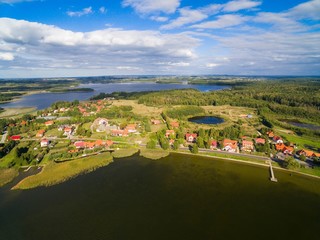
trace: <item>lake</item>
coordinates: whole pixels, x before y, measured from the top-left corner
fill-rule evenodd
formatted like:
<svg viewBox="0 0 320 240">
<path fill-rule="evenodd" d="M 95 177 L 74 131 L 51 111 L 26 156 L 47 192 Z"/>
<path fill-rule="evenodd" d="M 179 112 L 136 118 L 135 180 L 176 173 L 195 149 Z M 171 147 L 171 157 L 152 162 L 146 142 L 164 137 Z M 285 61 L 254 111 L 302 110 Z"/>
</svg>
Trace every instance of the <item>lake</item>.
<svg viewBox="0 0 320 240">
<path fill-rule="evenodd" d="M 0 104 L 0 107 L 5 108 L 14 108 L 31 107 L 35 107 L 40 110 L 49 107 L 53 103 L 57 101 L 72 101 L 76 99 L 80 101 L 84 100 L 88 100 L 89 98 L 102 92 L 105 93 L 110 93 L 118 91 L 131 92 L 151 91 L 155 91 L 175 89 L 179 89 L 192 88 L 197 89 L 201 91 L 214 91 L 229 88 L 228 86 L 207 85 L 179 84 L 162 84 L 151 82 L 141 83 L 143 82 L 134 82 L 132 83 L 119 83 L 97 84 L 82 84 L 77 88 L 91 88 L 95 90 L 92 92 L 79 92 L 57 93 L 41 93 L 29 95 L 24 96 L 19 99 L 15 101 L 3 104 Z"/>
<path fill-rule="evenodd" d="M 137 156 L 115 160 L 115 162 L 94 172 L 55 186 L 24 191 L 10 191 L 4 187 L 0 189 L 0 231 L 1 239 L 8 240 L 86 240 L 90 239 L 121 240 L 173 240 L 268 239 L 317 239 L 320 220 L 320 180 L 274 170 L 279 183 L 270 182 L 268 168 L 188 155 L 173 154 L 160 160 L 150 160 Z"/>
<path fill-rule="evenodd" d="M 292 125 L 298 127 L 304 128 L 316 131 L 319 131 L 320 130 L 320 126 L 312 124 L 303 123 L 299 122 L 287 121 L 287 123 Z"/>
<path fill-rule="evenodd" d="M 225 121 L 221 118 L 210 116 L 197 116 L 195 117 L 189 118 L 188 121 L 199 124 L 213 124 L 213 125 L 222 123 Z"/>
</svg>

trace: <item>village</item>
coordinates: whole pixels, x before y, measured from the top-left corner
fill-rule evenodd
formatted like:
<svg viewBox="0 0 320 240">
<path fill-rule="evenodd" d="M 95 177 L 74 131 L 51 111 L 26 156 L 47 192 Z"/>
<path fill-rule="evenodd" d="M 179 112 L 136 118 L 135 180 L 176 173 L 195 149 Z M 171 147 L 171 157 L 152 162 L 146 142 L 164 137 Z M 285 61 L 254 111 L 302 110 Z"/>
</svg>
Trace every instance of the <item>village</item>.
<svg viewBox="0 0 320 240">
<path fill-rule="evenodd" d="M 294 160 L 293 165 L 297 163 L 306 167 L 312 167 L 314 163 L 318 161 L 320 153 L 304 148 L 300 149 L 292 142 L 287 141 L 270 129 L 257 130 L 257 136 L 248 136 L 242 135 L 226 134 L 227 130 L 214 133 L 214 127 L 207 128 L 191 127 L 183 120 L 169 118 L 162 113 L 144 116 L 135 113 L 131 105 L 117 105 L 115 100 L 111 98 L 102 100 L 81 102 L 77 101 L 71 103 L 65 102 L 56 103 L 51 108 L 39 111 L 36 116 L 29 116 L 19 119 L 11 119 L 5 128 L 6 129 L 2 137 L 4 146 L 10 142 L 16 142 L 8 148 L 1 147 L 7 151 L 1 162 L 2 167 L 36 164 L 45 164 L 52 160 L 56 162 L 75 159 L 92 154 L 98 154 L 105 151 L 112 151 L 134 147 L 152 149 L 161 148 L 167 151 L 191 151 L 192 153 L 205 152 L 217 153 L 222 152 L 231 156 L 238 155 L 254 157 L 263 157 L 285 162 L 289 158 Z M 17 161 L 12 156 L 22 159 Z"/>
</svg>

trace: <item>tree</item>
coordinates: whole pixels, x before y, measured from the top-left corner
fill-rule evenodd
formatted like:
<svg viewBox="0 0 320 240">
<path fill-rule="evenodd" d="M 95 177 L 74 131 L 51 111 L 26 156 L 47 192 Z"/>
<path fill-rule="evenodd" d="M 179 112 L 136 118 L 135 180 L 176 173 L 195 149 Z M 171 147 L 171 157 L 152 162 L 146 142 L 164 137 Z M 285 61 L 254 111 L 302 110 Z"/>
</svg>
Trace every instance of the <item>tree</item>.
<svg viewBox="0 0 320 240">
<path fill-rule="evenodd" d="M 177 140 L 175 141 L 174 141 L 173 145 L 173 149 L 176 150 L 178 150 L 180 145 L 179 141 Z"/>
<path fill-rule="evenodd" d="M 205 146 L 204 145 L 204 141 L 202 137 L 200 136 L 199 136 L 196 141 L 198 147 L 200 148 L 204 148 Z"/>
<path fill-rule="evenodd" d="M 146 147 L 146 148 L 151 149 L 155 149 L 156 147 L 156 142 L 153 140 L 151 140 L 147 142 Z"/>
<path fill-rule="evenodd" d="M 301 154 L 299 158 L 300 158 L 301 161 L 306 161 L 306 156 L 302 154 Z"/>
<path fill-rule="evenodd" d="M 197 154 L 199 152 L 197 144 L 193 144 L 191 148 L 191 152 L 195 154 Z"/>
</svg>

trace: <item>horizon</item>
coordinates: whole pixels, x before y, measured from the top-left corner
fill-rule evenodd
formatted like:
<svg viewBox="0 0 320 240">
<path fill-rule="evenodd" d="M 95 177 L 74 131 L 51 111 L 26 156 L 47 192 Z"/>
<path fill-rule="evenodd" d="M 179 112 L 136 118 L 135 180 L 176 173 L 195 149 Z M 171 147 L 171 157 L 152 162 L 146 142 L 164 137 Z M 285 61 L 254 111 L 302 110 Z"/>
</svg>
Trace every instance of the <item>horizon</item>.
<svg viewBox="0 0 320 240">
<path fill-rule="evenodd" d="M 0 79 L 54 78 L 71 78 L 113 76 L 216 76 L 297 77 L 320 77 L 320 0 L 284 0 L 279 3 L 269 0 L 205 0 L 201 1 L 189 0 L 164 0 L 160 3 L 152 0 L 143 0 L 99 1 L 100 2 L 68 0 L 62 2 L 54 0 L 0 0 Z"/>
</svg>

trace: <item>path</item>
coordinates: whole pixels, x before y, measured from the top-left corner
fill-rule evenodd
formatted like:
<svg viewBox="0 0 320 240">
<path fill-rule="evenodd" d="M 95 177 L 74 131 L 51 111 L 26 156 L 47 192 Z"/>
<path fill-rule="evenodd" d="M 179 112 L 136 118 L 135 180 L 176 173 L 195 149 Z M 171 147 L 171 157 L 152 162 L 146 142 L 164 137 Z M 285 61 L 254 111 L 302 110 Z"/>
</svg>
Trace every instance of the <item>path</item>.
<svg viewBox="0 0 320 240">
<path fill-rule="evenodd" d="M 4 136 L 3 134 L 0 142 L 1 143 L 5 143 L 6 138 L 7 140 L 7 136 L 8 134 L 6 130 L 4 133 Z"/>
</svg>

